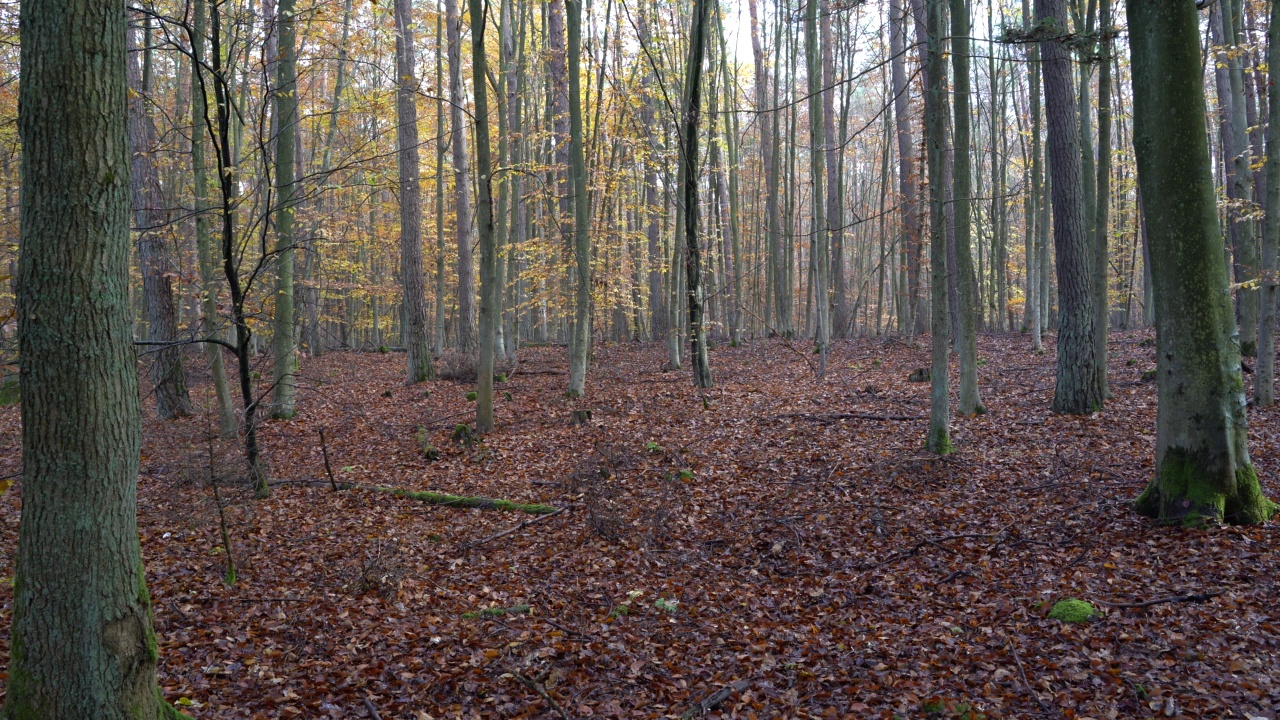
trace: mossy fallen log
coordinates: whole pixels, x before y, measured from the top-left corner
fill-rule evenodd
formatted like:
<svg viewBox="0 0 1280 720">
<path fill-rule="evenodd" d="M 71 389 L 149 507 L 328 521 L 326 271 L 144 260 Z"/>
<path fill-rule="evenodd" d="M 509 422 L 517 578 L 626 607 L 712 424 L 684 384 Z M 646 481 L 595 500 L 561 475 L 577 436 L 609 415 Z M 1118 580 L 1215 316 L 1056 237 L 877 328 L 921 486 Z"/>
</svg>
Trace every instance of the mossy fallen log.
<svg viewBox="0 0 1280 720">
<path fill-rule="evenodd" d="M 521 512 L 537 515 L 547 515 L 557 512 L 560 508 L 542 504 L 525 504 L 502 499 L 496 499 L 480 497 L 458 496 L 429 491 L 417 491 L 381 486 L 373 486 L 372 489 L 434 505 L 457 508 L 470 509 L 470 508 L 513 512 Z"/>
</svg>

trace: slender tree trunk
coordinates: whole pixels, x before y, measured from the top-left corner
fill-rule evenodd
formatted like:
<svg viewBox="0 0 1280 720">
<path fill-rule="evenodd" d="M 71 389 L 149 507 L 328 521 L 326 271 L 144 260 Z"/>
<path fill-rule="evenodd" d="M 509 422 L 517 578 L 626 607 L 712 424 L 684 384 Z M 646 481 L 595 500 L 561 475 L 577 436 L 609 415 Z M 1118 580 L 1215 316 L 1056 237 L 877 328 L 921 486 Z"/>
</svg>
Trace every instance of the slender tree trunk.
<svg viewBox="0 0 1280 720">
<path fill-rule="evenodd" d="M 404 343 L 407 350 L 407 380 L 411 384 L 436 379 L 431 355 L 426 302 L 425 274 L 423 269 L 421 190 L 419 177 L 418 118 L 416 103 L 417 82 L 416 78 L 412 13 L 412 0 L 394 0 L 394 10 L 396 30 L 397 94 L 397 132 L 399 169 L 401 278 L 403 297 L 402 319 Z"/>
<path fill-rule="evenodd" d="M 1280 219 L 1269 213 L 1265 218 L 1262 248 L 1262 286 L 1259 294 L 1261 303 L 1258 336 L 1258 368 L 1255 380 L 1255 396 L 1257 405 L 1266 407 L 1275 404 L 1275 369 L 1276 361 L 1275 332 L 1277 320 L 1277 295 L 1279 286 L 1277 280 L 1277 250 L 1280 245 Z M 1280 210 L 1280 90 L 1272 86 L 1267 95 L 1269 120 L 1266 137 L 1266 206 L 1273 210 Z M 1273 73 L 1280 72 L 1280 3 L 1272 2 L 1268 33 L 1268 65 Z"/>
<path fill-rule="evenodd" d="M 971 416 L 984 412 L 978 384 L 975 315 L 978 309 L 971 245 L 972 209 L 970 84 L 969 69 L 970 3 L 966 0 L 950 0 L 951 11 L 954 111 L 954 158 L 952 172 L 955 222 L 959 320 L 958 325 L 960 333 L 957 344 L 960 369 L 960 390 L 958 410 L 962 415 Z"/>
<path fill-rule="evenodd" d="M 197 253 L 201 281 L 202 335 L 206 338 L 215 338 L 221 334 L 220 320 L 217 307 L 220 284 L 217 279 L 210 226 L 206 150 L 205 142 L 212 124 L 207 104 L 209 78 L 205 73 L 208 12 L 208 0 L 198 0 L 193 5 L 193 34 L 191 39 L 193 56 L 192 91 L 192 160 L 195 225 Z M 235 408 L 231 398 L 221 346 L 215 343 L 204 343 L 205 351 L 209 362 L 217 406 L 220 434 L 225 439 L 235 438 L 238 428 Z"/>
<path fill-rule="evenodd" d="M 277 80 L 273 96 L 275 124 L 278 129 L 275 146 L 275 162 L 277 201 L 275 216 L 276 236 L 276 287 L 273 344 L 273 417 L 285 419 L 294 416 L 297 363 L 294 318 L 294 250 L 297 240 L 294 232 L 296 165 L 296 145 L 298 123 L 296 21 L 295 0 L 280 0 L 278 11 L 279 59 L 276 64 Z"/>
<path fill-rule="evenodd" d="M 473 72 L 476 79 L 474 86 L 474 103 L 476 119 L 477 180 L 479 185 L 477 223 L 481 256 L 481 278 L 479 358 L 477 373 L 477 402 L 476 431 L 481 434 L 492 432 L 494 427 L 493 395 L 496 330 L 500 320 L 497 248 L 495 238 L 492 191 L 493 183 L 488 120 L 487 61 L 484 43 L 486 22 L 485 11 L 485 0 L 469 0 Z"/>
<path fill-rule="evenodd" d="M 927 327 L 920 285 L 923 250 L 919 194 L 919 175 L 916 166 L 917 149 L 911 131 L 910 89 L 906 69 L 906 60 L 908 31 L 900 0 L 889 0 L 892 85 L 899 166 L 899 182 L 902 210 L 902 239 L 906 256 L 907 318 L 902 327 L 910 334 L 926 332 Z"/>
<path fill-rule="evenodd" d="M 925 31 L 926 45 L 925 126 L 930 202 L 930 248 L 932 308 L 931 335 L 931 413 L 926 449 L 937 454 L 947 454 L 953 450 L 950 436 L 949 319 L 949 306 L 947 300 L 947 257 L 944 164 L 947 104 L 944 85 L 946 69 L 942 43 L 944 0 L 926 0 Z"/>
<path fill-rule="evenodd" d="M 435 227 L 436 233 L 435 311 L 433 335 L 434 352 L 437 356 L 443 353 L 445 347 L 446 325 L 445 291 L 446 249 L 444 234 L 445 198 L 444 161 L 446 151 L 443 96 L 438 96 L 436 102 L 436 156 L 435 179 L 436 201 Z M 444 13 L 437 12 L 436 19 L 435 48 L 436 88 L 444 88 Z"/>
<path fill-rule="evenodd" d="M 690 353 L 694 383 L 699 388 L 710 388 L 713 383 L 709 362 L 704 323 L 704 304 L 702 278 L 701 242 L 699 236 L 698 163 L 702 73 L 709 33 L 710 0 L 701 0 L 693 9 L 689 34 L 683 103 L 681 168 L 680 168 L 684 226 L 683 231 L 684 258 L 689 325 Z"/>
<path fill-rule="evenodd" d="M 809 0 L 806 5 L 805 24 L 805 47 L 809 102 L 810 166 L 812 189 L 812 214 L 811 223 L 812 235 L 811 254 L 814 261 L 814 281 L 812 289 L 816 313 L 816 325 L 814 336 L 819 356 L 818 377 L 825 377 L 828 348 L 830 337 L 829 298 L 830 260 L 829 228 L 825 213 L 828 199 L 824 186 L 826 143 L 824 123 L 824 93 L 822 89 L 822 69 L 817 20 L 818 0 Z"/>
<path fill-rule="evenodd" d="M 1239 347 L 1232 341 L 1233 319 L 1207 140 L 1197 13 L 1192 3 L 1169 3 L 1164 0 L 1127 0 L 1134 92 L 1134 140 L 1151 244 L 1156 303 L 1158 394 L 1156 477 L 1135 503 L 1137 511 L 1161 522 L 1197 526 L 1222 522 L 1253 524 L 1267 522 L 1277 506 L 1264 497 L 1249 459 L 1245 402 Z"/>
<path fill-rule="evenodd" d="M 580 397 L 584 395 L 591 340 L 590 292 L 591 288 L 590 198 L 587 193 L 587 175 L 584 149 L 580 61 L 582 21 L 582 0 L 566 0 L 568 39 L 568 82 L 570 127 L 569 170 L 572 182 L 573 230 L 573 245 L 577 282 L 575 297 L 575 310 L 570 339 L 570 396 Z"/>
<path fill-rule="evenodd" d="M 138 236 L 138 257 L 143 283 L 143 294 L 148 328 L 147 339 L 156 342 L 176 342 L 178 334 L 177 320 L 171 279 L 173 272 L 162 232 L 167 220 L 155 158 L 158 147 L 157 133 L 147 105 L 151 100 L 151 77 L 150 22 L 148 18 L 142 52 L 133 52 L 128 62 L 128 75 L 135 92 L 129 102 L 129 140 L 132 148 L 131 189 L 134 223 Z M 158 414 L 163 420 L 187 416 L 192 413 L 179 346 L 160 348 L 151 369 Z M 129 42 L 132 49 L 133 35 L 131 30 Z"/>
<path fill-rule="evenodd" d="M 92 718 L 104 720 L 151 720 L 182 717 L 162 700 L 156 678 L 158 655 L 136 521 L 136 499 L 141 423 L 129 296 L 130 222 L 130 117 L 126 101 L 126 14 L 120 4 L 72 0 L 25 0 L 20 9 L 21 65 L 19 136 L 22 146 L 21 248 L 17 288 L 22 408 L 23 508 L 15 563 L 8 677 L 2 717 L 13 720 Z"/>
<path fill-rule="evenodd" d="M 1061 42 L 1067 27 L 1064 0 L 1036 0 L 1041 24 L 1049 24 L 1049 35 L 1040 42 L 1048 132 L 1048 152 L 1050 168 L 1055 252 L 1060 307 L 1058 328 L 1057 381 L 1053 405 L 1055 413 L 1086 414 L 1099 410 L 1104 403 L 1097 382 L 1097 359 L 1095 355 L 1089 247 L 1084 214 L 1083 183 L 1076 98 L 1072 88 L 1071 51 Z"/>
<path fill-rule="evenodd" d="M 461 22 L 457 0 L 445 0 L 448 47 L 450 117 L 452 132 L 452 157 L 455 176 L 455 203 L 458 256 L 458 293 L 457 346 L 466 356 L 476 352 L 474 266 L 472 243 L 472 205 L 468 146 L 463 108 L 466 100 L 462 79 L 461 50 Z M 484 83 L 484 78 L 477 78 L 476 83 Z"/>
<path fill-rule="evenodd" d="M 1244 92 L 1242 0 L 1225 0 L 1221 3 L 1224 40 L 1230 47 L 1226 55 L 1230 90 L 1230 130 L 1235 150 L 1229 175 L 1229 181 L 1235 189 L 1235 199 L 1247 206 L 1251 206 L 1254 198 L 1252 183 L 1252 158 Z M 1259 258 L 1253 230 L 1253 220 L 1247 209 L 1245 213 L 1238 211 L 1230 213 L 1236 228 L 1234 239 L 1236 282 L 1243 284 L 1256 281 L 1259 269 Z M 1236 313 L 1241 351 L 1246 356 L 1255 356 L 1257 352 L 1257 334 L 1259 299 L 1257 290 L 1245 284 L 1236 294 Z"/>
<path fill-rule="evenodd" d="M 1110 289 L 1108 279 L 1111 183 L 1112 122 L 1111 113 L 1112 76 L 1111 71 L 1113 41 L 1106 36 L 1111 32 L 1111 0 L 1101 0 L 1100 29 L 1103 37 L 1100 43 L 1098 117 L 1098 146 L 1097 185 L 1094 227 L 1095 239 L 1093 246 L 1092 281 L 1094 288 L 1094 338 L 1098 391 L 1104 399 L 1109 395 L 1107 378 L 1108 338 L 1110 326 Z"/>
</svg>

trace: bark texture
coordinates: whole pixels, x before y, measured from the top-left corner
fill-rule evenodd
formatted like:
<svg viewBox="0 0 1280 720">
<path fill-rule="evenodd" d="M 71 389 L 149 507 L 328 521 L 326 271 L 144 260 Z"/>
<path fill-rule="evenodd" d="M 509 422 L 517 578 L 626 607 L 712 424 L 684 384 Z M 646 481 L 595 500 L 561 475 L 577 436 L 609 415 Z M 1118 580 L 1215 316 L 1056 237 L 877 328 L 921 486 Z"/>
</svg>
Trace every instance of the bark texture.
<svg viewBox="0 0 1280 720">
<path fill-rule="evenodd" d="M 930 210 L 930 249 L 932 309 L 931 332 L 931 411 L 926 450 L 943 455 L 952 451 L 950 432 L 950 385 L 948 355 L 950 318 L 947 297 L 947 236 L 944 185 L 944 165 L 947 103 L 943 81 L 947 73 L 942 44 L 944 0 L 927 0 L 925 11 L 926 63 L 925 110 L 925 138 L 928 169 Z"/>
<path fill-rule="evenodd" d="M 129 299 L 130 215 L 130 150 L 126 93 L 126 14 L 120 4 L 75 0 L 23 0 L 20 19 L 22 73 L 19 126 L 22 154 L 21 252 L 17 298 L 22 377 L 23 505 L 15 570 L 9 669 L 3 717 L 18 720 L 85 718 L 127 720 L 181 717 L 161 699 L 156 680 L 157 647 L 143 570 L 135 513 L 140 441 L 140 411 Z"/>
<path fill-rule="evenodd" d="M 279 60 L 276 65 L 277 81 L 274 96 L 275 123 L 279 129 L 275 144 L 277 201 L 275 217 L 276 231 L 276 285 L 273 345 L 273 417 L 283 419 L 291 418 L 295 412 L 297 362 L 294 318 L 295 224 L 295 201 L 298 128 L 297 41 L 295 0 L 280 0 L 278 20 L 279 42 Z"/>
<path fill-rule="evenodd" d="M 468 146 L 463 108 L 466 102 L 462 79 L 461 52 L 461 21 L 456 0 L 445 0 L 451 130 L 452 160 L 455 177 L 455 193 L 458 289 L 457 345 L 463 353 L 470 354 L 476 351 L 475 310 L 475 285 L 472 240 L 472 205 Z"/>
<path fill-rule="evenodd" d="M 1248 456 L 1246 411 L 1239 345 L 1233 340 L 1234 322 L 1206 134 L 1206 106 L 1201 81 L 1197 14 L 1192 3 L 1169 3 L 1164 0 L 1129 0 L 1127 5 L 1134 78 L 1134 140 L 1151 250 L 1157 341 L 1158 401 L 1155 479 L 1136 501 L 1137 511 L 1165 523 L 1199 526 L 1223 521 L 1242 524 L 1265 523 L 1277 507 L 1264 497 Z"/>
</svg>

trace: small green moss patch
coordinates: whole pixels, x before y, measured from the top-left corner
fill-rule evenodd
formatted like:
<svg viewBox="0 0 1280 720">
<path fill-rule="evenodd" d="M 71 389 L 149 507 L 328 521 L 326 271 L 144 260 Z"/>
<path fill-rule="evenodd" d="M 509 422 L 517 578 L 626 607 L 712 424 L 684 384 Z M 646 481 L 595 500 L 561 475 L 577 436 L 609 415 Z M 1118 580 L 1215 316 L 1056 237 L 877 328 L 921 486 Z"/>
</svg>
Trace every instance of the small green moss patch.
<svg viewBox="0 0 1280 720">
<path fill-rule="evenodd" d="M 1083 624 L 1097 614 L 1097 610 L 1089 603 L 1076 599 L 1066 599 L 1056 603 L 1050 611 L 1047 617 L 1073 624 Z"/>
</svg>

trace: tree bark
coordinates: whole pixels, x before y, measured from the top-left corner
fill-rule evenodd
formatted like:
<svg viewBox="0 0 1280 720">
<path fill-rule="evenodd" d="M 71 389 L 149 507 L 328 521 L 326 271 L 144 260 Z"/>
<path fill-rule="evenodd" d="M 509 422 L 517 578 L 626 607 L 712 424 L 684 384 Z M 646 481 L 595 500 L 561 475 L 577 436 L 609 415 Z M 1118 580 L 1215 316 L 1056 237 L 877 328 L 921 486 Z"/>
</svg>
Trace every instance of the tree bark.
<svg viewBox="0 0 1280 720">
<path fill-rule="evenodd" d="M 699 388 L 710 388 L 713 383 L 709 362 L 704 321 L 701 245 L 699 237 L 698 160 L 703 64 L 708 43 L 709 9 L 712 0 L 699 0 L 693 10 L 689 33 L 682 115 L 680 185 L 683 207 L 683 230 L 684 259 L 689 326 L 690 352 L 694 383 Z"/>
<path fill-rule="evenodd" d="M 183 717 L 163 701 L 156 679 L 158 654 L 135 517 L 141 425 L 129 298 L 130 218 L 130 116 L 126 99 L 126 14 L 120 4 L 73 0 L 25 0 L 20 9 L 21 68 L 19 135 L 22 146 L 21 248 L 17 292 L 22 401 L 23 505 L 13 583 L 12 630 L 4 718 L 15 720 L 78 718 L 125 720 Z"/>
<path fill-rule="evenodd" d="M 1277 251 L 1280 246 L 1280 218 L 1268 213 L 1265 217 L 1262 250 L 1262 283 L 1260 297 L 1261 302 L 1258 335 L 1258 367 L 1255 382 L 1255 399 L 1259 406 L 1275 405 L 1275 368 L 1276 362 L 1275 331 L 1277 320 Z M 1267 208 L 1280 212 L 1280 90 L 1273 86 L 1267 94 L 1269 120 L 1266 135 L 1266 176 Z M 1272 72 L 1280 72 L 1280 3 L 1272 3 L 1268 35 L 1268 65 Z"/>
<path fill-rule="evenodd" d="M 811 205 L 811 231 L 812 235 L 811 252 L 814 262 L 814 280 L 812 290 L 816 312 L 816 326 L 814 334 L 819 358 L 818 377 L 825 377 L 830 331 L 830 258 L 829 228 L 825 212 L 828 199 L 824 186 L 825 179 L 827 143 L 825 134 L 822 80 L 822 51 L 819 47 L 817 0 L 806 2 L 805 21 L 805 48 L 809 103 L 810 167 L 812 188 Z"/>
<path fill-rule="evenodd" d="M 412 384 L 436 379 L 431 354 L 426 301 L 425 273 L 423 269 L 421 188 L 419 174 L 419 155 L 418 116 L 416 104 L 417 83 L 415 71 L 414 39 L 412 32 L 412 0 L 394 0 L 394 10 L 396 30 L 397 92 L 397 133 L 399 166 L 401 281 L 403 293 L 402 317 L 404 342 L 407 350 L 407 366 L 408 382 Z"/>
<path fill-rule="evenodd" d="M 1164 0 L 1127 0 L 1134 87 L 1134 141 L 1151 245 L 1156 310 L 1158 401 L 1155 479 L 1135 502 L 1137 511 L 1165 523 L 1199 526 L 1225 521 L 1242 525 L 1266 522 L 1277 508 L 1263 494 L 1248 456 L 1247 423 L 1239 346 L 1232 339 L 1234 325 L 1207 140 L 1197 13 L 1192 3 L 1169 3 Z"/>
<path fill-rule="evenodd" d="M 1073 89 L 1070 51 L 1062 41 L 1067 29 L 1064 0 L 1037 0 L 1036 5 L 1046 36 L 1040 43 L 1048 132 L 1048 149 L 1059 304 L 1057 378 L 1053 407 L 1055 413 L 1086 414 L 1100 410 L 1104 402 L 1097 384 L 1097 360 L 1095 355 L 1089 246 L 1084 213 L 1083 183 L 1076 98 Z"/>
<path fill-rule="evenodd" d="M 477 369 L 477 410 L 476 431 L 481 434 L 494 431 L 493 392 L 496 330 L 500 320 L 497 249 L 495 239 L 492 192 L 493 186 L 487 86 L 488 67 L 484 43 L 486 22 L 485 0 L 469 0 L 473 71 L 475 79 L 474 88 L 474 102 L 476 122 L 477 181 L 479 186 L 477 222 L 481 259 L 481 279 L 479 357 Z"/>
<path fill-rule="evenodd" d="M 587 193 L 587 173 L 585 159 L 580 65 L 582 21 L 582 0 L 566 0 L 568 19 L 568 81 L 570 132 L 569 153 L 573 216 L 573 252 L 576 269 L 577 286 L 575 296 L 575 308 L 570 341 L 570 396 L 579 397 L 585 395 L 585 384 L 591 340 L 590 292 L 591 286 L 590 198 Z"/>
<path fill-rule="evenodd" d="M 147 107 L 150 100 L 150 34 L 148 19 L 143 49 L 135 51 L 132 32 L 128 33 L 131 55 L 128 61 L 129 80 L 135 92 L 129 101 L 129 140 L 132 148 L 131 187 L 134 226 L 138 234 L 138 258 L 142 277 L 148 341 L 173 342 L 179 337 L 171 278 L 175 275 L 162 232 L 168 221 L 153 153 L 159 149 L 156 128 Z M 161 348 L 150 368 L 158 414 L 163 420 L 189 416 L 192 410 L 179 346 Z"/>
<path fill-rule="evenodd" d="M 947 299 L 947 245 L 944 166 L 947 104 L 944 85 L 946 69 L 942 43 L 944 0 L 926 0 L 925 20 L 926 56 L 925 113 L 925 135 L 930 199 L 931 327 L 931 410 L 926 449 L 937 454 L 948 454 L 953 449 L 950 437 L 949 319 L 949 305 Z"/>
<path fill-rule="evenodd" d="M 1111 0 L 1101 0 L 1100 29 L 1103 36 L 1100 42 L 1098 116 L 1098 159 L 1096 183 L 1092 279 L 1095 296 L 1094 306 L 1095 354 L 1099 392 L 1104 399 L 1108 396 L 1107 371 L 1110 299 L 1108 277 L 1109 247 L 1109 209 L 1111 193 L 1110 175 L 1111 171 L 1112 134 L 1111 101 L 1112 79 L 1111 69 L 1113 41 L 1107 36 L 1111 31 Z"/>
<path fill-rule="evenodd" d="M 921 215 L 919 199 L 919 175 L 916 166 L 917 148 L 912 138 L 909 82 L 906 71 L 906 61 L 908 30 L 902 7 L 902 0 L 889 0 L 891 67 L 899 167 L 899 182 L 902 210 L 902 240 L 905 246 L 907 293 L 906 308 L 908 317 L 902 326 L 909 334 L 924 333 L 928 327 L 921 294 L 921 271 L 923 256 L 923 245 L 921 235 Z"/>
<path fill-rule="evenodd" d="M 294 318 L 294 248 L 297 241 L 294 229 L 295 225 L 296 142 L 299 119 L 298 114 L 296 24 L 295 0 L 280 0 L 278 11 L 279 59 L 276 65 L 277 81 L 273 96 L 275 125 L 278 129 L 275 145 L 275 161 L 277 200 L 275 216 L 276 234 L 276 287 L 273 344 L 273 396 L 272 417 L 285 420 L 295 415 L 295 395 L 297 365 Z"/>
<path fill-rule="evenodd" d="M 965 0 L 951 0 L 954 118 L 953 136 L 954 156 L 952 175 L 955 223 L 959 322 L 960 333 L 956 344 L 959 357 L 960 375 L 959 412 L 966 416 L 973 416 L 984 412 L 978 383 L 975 315 L 977 311 L 976 285 L 971 246 L 972 206 L 970 84 L 969 69 L 970 3 Z"/>
<path fill-rule="evenodd" d="M 445 0 L 448 52 L 452 157 L 455 180 L 455 204 L 458 257 L 457 265 L 458 289 L 457 346 L 466 356 L 476 352 L 474 266 L 472 242 L 472 205 L 468 146 L 463 108 L 466 102 L 462 79 L 461 52 L 461 22 L 457 0 Z M 485 78 L 477 78 L 476 83 L 483 83 Z"/>
</svg>

